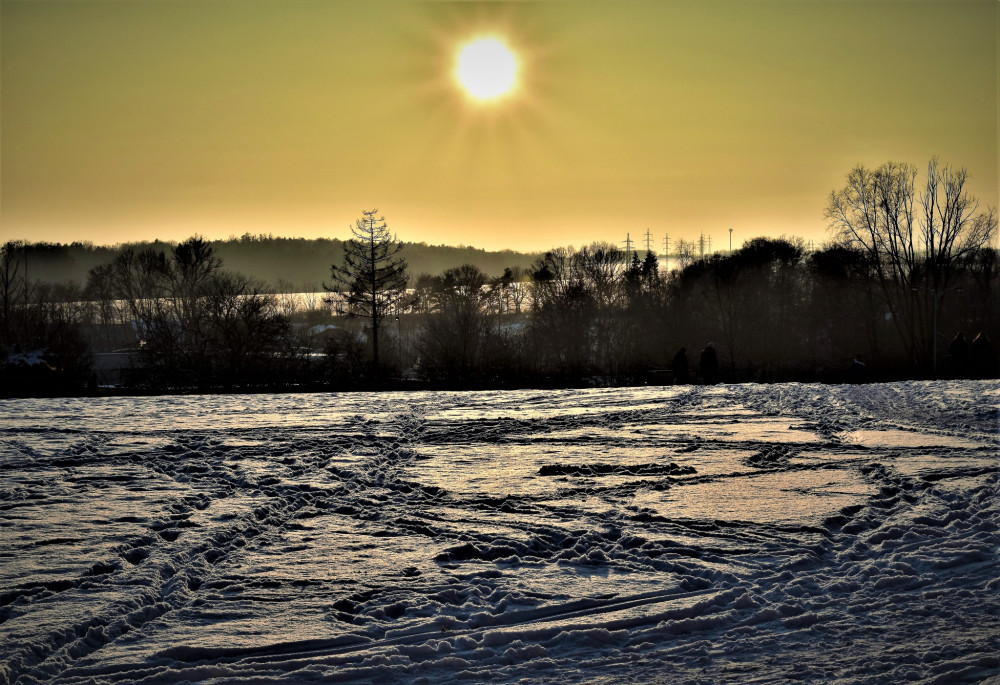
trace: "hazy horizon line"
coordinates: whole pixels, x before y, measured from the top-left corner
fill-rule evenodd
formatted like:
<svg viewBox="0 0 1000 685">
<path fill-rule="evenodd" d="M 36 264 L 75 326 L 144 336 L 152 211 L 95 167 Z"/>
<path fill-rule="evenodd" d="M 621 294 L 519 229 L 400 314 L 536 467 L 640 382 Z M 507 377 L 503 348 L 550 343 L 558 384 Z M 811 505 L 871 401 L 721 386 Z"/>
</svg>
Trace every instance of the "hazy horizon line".
<svg viewBox="0 0 1000 685">
<path fill-rule="evenodd" d="M 67 242 L 59 241 L 18 239 L 5 240 L 3 244 L 20 243 L 30 246 L 50 245 L 55 246 L 67 246 L 78 245 L 96 248 L 117 249 L 140 245 L 177 245 L 194 238 L 200 238 L 210 243 L 227 243 L 250 242 L 255 240 L 347 242 L 351 238 L 290 236 L 267 234 L 253 234 L 231 235 L 225 238 L 210 238 L 196 232 L 180 240 L 159 238 L 130 240 L 113 243 L 102 243 L 84 239 Z M 594 240 L 577 244 L 573 243 L 554 245 L 548 248 L 536 250 L 519 249 L 511 247 L 492 249 L 466 244 L 431 243 L 425 240 L 409 240 L 397 239 L 400 244 L 459 250 L 470 250 L 487 253 L 509 253 L 525 255 L 541 255 L 559 249 L 574 250 L 597 244 L 614 246 L 625 252 L 624 240 L 618 244 L 611 240 Z M 817 245 L 824 247 L 837 243 L 834 239 L 818 241 L 798 235 L 783 234 L 779 236 L 757 234 L 745 239 L 731 250 L 727 247 L 706 247 L 703 254 L 723 253 L 738 250 L 751 240 L 759 238 L 800 242 L 805 246 Z M 655 255 L 666 255 L 675 253 L 654 248 L 645 248 L 636 240 L 632 240 L 632 247 L 627 251 L 638 252 L 651 252 Z M 677 239 L 689 244 L 698 244 L 699 237 L 691 239 Z M 717 242 L 709 238 L 709 243 Z"/>
</svg>

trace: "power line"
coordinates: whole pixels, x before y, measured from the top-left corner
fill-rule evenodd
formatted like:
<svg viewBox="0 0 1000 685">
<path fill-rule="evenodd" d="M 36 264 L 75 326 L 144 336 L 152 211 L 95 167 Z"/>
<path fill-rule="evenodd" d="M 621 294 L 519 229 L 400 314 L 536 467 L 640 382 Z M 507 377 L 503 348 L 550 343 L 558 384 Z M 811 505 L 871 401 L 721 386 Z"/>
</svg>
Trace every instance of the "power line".
<svg viewBox="0 0 1000 685">
<path fill-rule="evenodd" d="M 626 263 L 630 263 L 630 258 L 631 248 L 633 241 L 631 241 L 629 232 L 627 236 L 625 241 L 621 241 L 626 245 Z"/>
</svg>

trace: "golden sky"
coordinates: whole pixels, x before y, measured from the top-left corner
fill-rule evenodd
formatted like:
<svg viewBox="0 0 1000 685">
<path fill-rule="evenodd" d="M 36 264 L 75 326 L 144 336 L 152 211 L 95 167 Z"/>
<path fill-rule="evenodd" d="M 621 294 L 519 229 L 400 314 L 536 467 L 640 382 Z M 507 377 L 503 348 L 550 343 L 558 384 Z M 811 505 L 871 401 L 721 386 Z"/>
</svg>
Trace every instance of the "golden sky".
<svg viewBox="0 0 1000 685">
<path fill-rule="evenodd" d="M 909 161 L 923 168 L 931 156 L 970 170 L 972 191 L 987 205 L 998 204 L 998 40 L 1000 13 L 997 1 L 780 0 L 449 2 L 321 0 L 1 0 L 0 227 L 2 238 L 107 243 L 144 239 L 222 238 L 245 233 L 344 238 L 362 209 L 378 207 L 401 240 L 531 250 L 652 233 L 655 243 L 710 234 L 717 248 L 758 235 L 796 235 L 821 242 L 827 238 L 823 213 L 826 198 L 857 162 Z M 485 33 L 505 38 L 520 64 L 517 91 L 493 104 L 475 103 L 458 88 L 452 73 L 456 52 L 466 40 Z"/>
</svg>

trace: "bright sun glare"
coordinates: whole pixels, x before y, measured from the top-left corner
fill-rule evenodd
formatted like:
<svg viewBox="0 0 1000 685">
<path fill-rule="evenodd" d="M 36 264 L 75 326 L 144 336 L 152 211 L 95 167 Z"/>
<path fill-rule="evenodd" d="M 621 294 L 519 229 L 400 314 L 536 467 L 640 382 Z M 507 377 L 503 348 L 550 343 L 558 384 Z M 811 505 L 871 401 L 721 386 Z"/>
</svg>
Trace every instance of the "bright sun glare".
<svg viewBox="0 0 1000 685">
<path fill-rule="evenodd" d="M 472 99 L 480 101 L 490 101 L 495 100 L 511 92 L 517 84 L 518 63 L 513 53 L 501 39 L 491 37 L 473 40 L 462 47 L 457 54 L 455 75 L 460 85 Z"/>
</svg>

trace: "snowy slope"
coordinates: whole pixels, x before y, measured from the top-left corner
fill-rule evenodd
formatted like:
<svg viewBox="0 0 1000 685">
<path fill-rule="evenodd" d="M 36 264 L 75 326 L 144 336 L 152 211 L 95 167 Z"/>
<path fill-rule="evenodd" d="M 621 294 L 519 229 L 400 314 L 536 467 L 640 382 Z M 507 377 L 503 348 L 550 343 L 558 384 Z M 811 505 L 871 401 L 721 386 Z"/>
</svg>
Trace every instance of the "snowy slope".
<svg viewBox="0 0 1000 685">
<path fill-rule="evenodd" d="M 0 682 L 462 682 L 760 682 L 791 678 L 836 682 L 976 682 L 1000 678 L 1000 604 L 998 476 L 1000 382 L 913 382 L 863 386 L 775 385 L 456 393 L 228 396 L 0 401 Z"/>
</svg>

